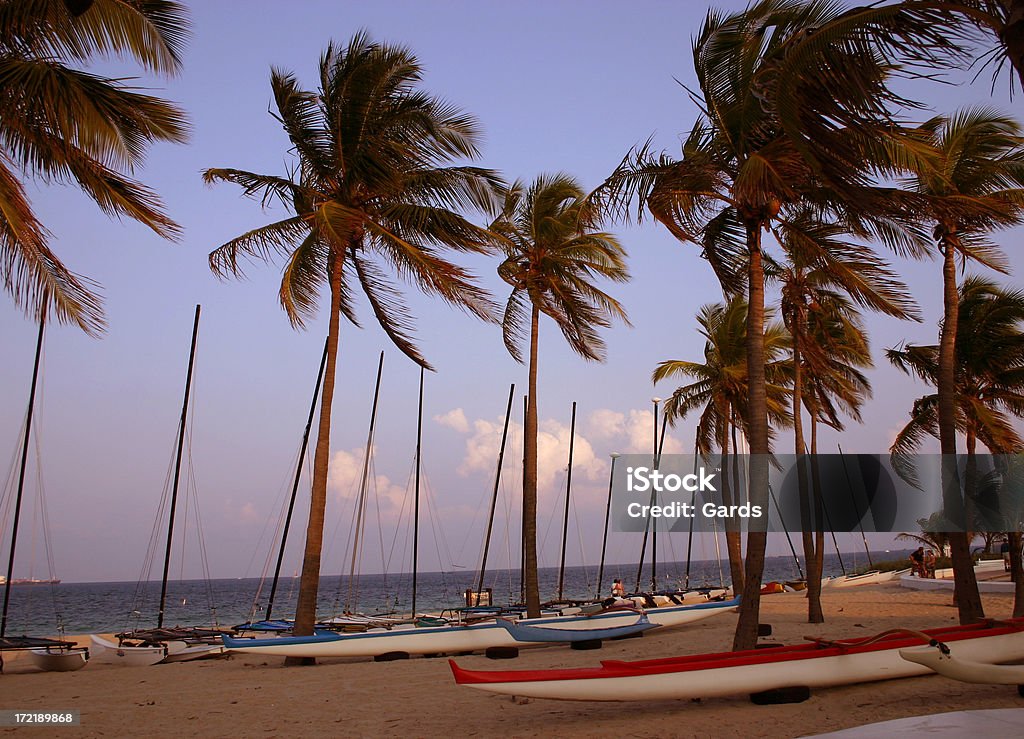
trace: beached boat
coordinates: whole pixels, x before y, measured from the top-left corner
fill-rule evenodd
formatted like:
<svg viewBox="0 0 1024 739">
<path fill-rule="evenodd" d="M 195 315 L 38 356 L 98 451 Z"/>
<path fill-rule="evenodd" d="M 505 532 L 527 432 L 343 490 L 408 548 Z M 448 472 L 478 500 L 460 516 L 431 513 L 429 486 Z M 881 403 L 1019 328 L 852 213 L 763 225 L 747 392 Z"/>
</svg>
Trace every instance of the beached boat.
<svg viewBox="0 0 1024 739">
<path fill-rule="evenodd" d="M 603 661 L 601 667 L 566 669 L 508 671 L 474 671 L 461 668 L 453 661 L 449 661 L 457 683 L 486 691 L 526 697 L 604 701 L 690 699 L 728 696 L 797 686 L 824 687 L 930 674 L 930 668 L 902 659 L 899 651 L 931 639 L 941 640 L 966 659 L 990 663 L 1024 658 L 1024 617 L 1004 623 L 987 623 L 939 628 L 922 632 L 895 630 L 870 639 L 812 643 L 771 648 L 640 661 Z"/>
<path fill-rule="evenodd" d="M 224 645 L 230 651 L 293 657 L 370 657 L 395 652 L 411 654 L 434 654 L 484 650 L 494 647 L 521 646 L 523 642 L 518 641 L 494 620 L 478 623 L 420 627 L 410 624 L 397 626 L 390 629 L 372 629 L 362 633 L 319 632 L 311 636 L 287 636 L 259 639 L 224 637 Z M 628 609 L 608 611 L 584 616 L 556 616 L 529 621 L 532 626 L 547 629 L 577 630 L 606 629 L 634 625 L 637 620 L 637 611 Z M 651 624 L 663 626 L 678 626 L 732 611 L 740 604 L 738 598 L 727 601 L 698 603 L 694 605 L 658 608 L 644 611 Z"/>
<path fill-rule="evenodd" d="M 147 645 L 111 641 L 93 634 L 90 638 L 92 660 L 96 662 L 123 666 L 145 666 L 155 664 L 165 659 L 168 655 L 169 649 L 167 644 Z"/>
<path fill-rule="evenodd" d="M 50 647 L 30 650 L 30 657 L 33 664 L 40 669 L 47 671 L 74 671 L 80 669 L 86 665 L 90 656 L 88 648 L 80 647 L 69 647 Z"/>
<path fill-rule="evenodd" d="M 570 629 L 546 626 L 528 621 L 518 621 L 502 618 L 497 619 L 497 623 L 509 633 L 517 642 L 530 643 L 552 642 L 557 643 L 590 641 L 619 638 L 642 633 L 653 628 L 657 628 L 658 624 L 651 623 L 645 614 L 641 613 L 634 623 L 615 627 L 603 627 L 587 629 Z"/>
<path fill-rule="evenodd" d="M 923 666 L 945 677 L 968 683 L 985 684 L 1024 685 L 1024 664 L 1005 665 L 971 659 L 960 655 L 960 650 L 955 650 L 941 641 L 924 647 L 916 647 L 900 650 L 900 656 L 904 659 Z"/>
</svg>

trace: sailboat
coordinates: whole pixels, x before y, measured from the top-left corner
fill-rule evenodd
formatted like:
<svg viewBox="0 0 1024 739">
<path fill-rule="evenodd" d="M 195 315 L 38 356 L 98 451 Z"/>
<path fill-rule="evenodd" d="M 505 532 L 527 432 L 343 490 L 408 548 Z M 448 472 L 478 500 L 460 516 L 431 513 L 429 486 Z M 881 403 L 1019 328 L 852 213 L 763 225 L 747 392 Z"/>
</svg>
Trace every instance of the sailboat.
<svg viewBox="0 0 1024 739">
<path fill-rule="evenodd" d="M 13 574 L 27 460 L 45 326 L 45 315 L 41 315 L 39 325 L 28 408 L 20 464 L 13 521 L 13 525 L 6 576 L 1 577 L 4 590 L 2 612 L 0 619 L 0 673 L 3 668 L 3 650 L 28 650 L 33 663 L 41 669 L 49 671 L 71 671 L 83 668 L 89 659 L 89 649 L 79 647 L 73 642 L 42 638 L 6 636 L 11 589 L 12 585 L 21 583 L 18 579 L 13 578 Z M 61 582 L 51 577 L 46 583 L 53 584 Z"/>
<path fill-rule="evenodd" d="M 184 395 L 177 442 L 175 466 L 171 496 L 157 625 L 155 629 L 139 630 L 118 634 L 116 641 L 93 635 L 91 639 L 94 659 L 101 662 L 127 666 L 138 666 L 166 662 L 181 661 L 222 654 L 224 650 L 220 638 L 224 632 L 218 629 L 164 628 L 164 620 L 170 560 L 172 547 L 176 508 L 187 417 L 201 308 L 196 305 Z"/>
</svg>

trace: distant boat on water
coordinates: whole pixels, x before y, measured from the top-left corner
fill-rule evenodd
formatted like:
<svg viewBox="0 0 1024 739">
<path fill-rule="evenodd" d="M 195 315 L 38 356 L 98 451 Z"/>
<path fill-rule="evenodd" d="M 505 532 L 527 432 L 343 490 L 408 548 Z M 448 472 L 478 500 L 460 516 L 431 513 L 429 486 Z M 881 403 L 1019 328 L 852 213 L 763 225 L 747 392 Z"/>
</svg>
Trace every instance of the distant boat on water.
<svg viewBox="0 0 1024 739">
<path fill-rule="evenodd" d="M 60 584 L 61 580 L 58 578 L 42 579 L 32 578 L 14 578 L 10 581 L 12 585 L 47 585 Z M 0 576 L 0 585 L 4 584 L 6 580 L 5 576 Z"/>
</svg>

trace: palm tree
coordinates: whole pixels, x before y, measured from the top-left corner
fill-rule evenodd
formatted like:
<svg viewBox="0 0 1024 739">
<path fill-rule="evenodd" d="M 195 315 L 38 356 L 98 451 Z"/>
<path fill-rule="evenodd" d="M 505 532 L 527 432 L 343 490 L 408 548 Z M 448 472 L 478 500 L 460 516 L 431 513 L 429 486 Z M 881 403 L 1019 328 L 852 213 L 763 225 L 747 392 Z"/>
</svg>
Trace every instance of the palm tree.
<svg viewBox="0 0 1024 739">
<path fill-rule="evenodd" d="M 799 226 L 781 233 L 779 241 L 788 260 L 772 275 L 781 285 L 781 306 L 784 322 L 792 338 L 793 378 L 792 411 L 800 499 L 802 540 L 807 567 L 808 622 L 824 622 L 820 601 L 820 591 L 824 541 L 823 512 L 820 499 L 815 498 L 815 513 L 812 517 L 808 472 L 803 456 L 806 452 L 803 427 L 803 407 L 834 410 L 825 404 L 830 394 L 824 390 L 827 383 L 841 393 L 848 380 L 861 381 L 855 399 L 871 389 L 863 377 L 850 374 L 851 358 L 843 355 L 846 347 L 862 345 L 868 358 L 861 362 L 870 365 L 870 356 L 858 313 L 848 296 L 859 303 L 886 314 L 904 319 L 917 317 L 912 298 L 884 263 L 865 246 L 843 240 L 843 231 L 838 225 L 819 222 L 810 212 L 797 214 L 792 223 Z M 821 392 L 820 403 L 812 404 L 809 397 L 814 389 Z M 805 388 L 805 376 L 815 379 Z"/>
<path fill-rule="evenodd" d="M 223 181 L 239 184 L 246 195 L 278 200 L 293 214 L 235 238 L 210 253 L 210 268 L 219 276 L 240 276 L 243 259 L 284 260 L 279 300 L 293 326 L 300 329 L 316 312 L 318 294 L 326 284 L 330 295 L 328 354 L 322 393 L 310 507 L 295 628 L 296 634 L 311 634 L 315 620 L 330 446 L 331 415 L 341 316 L 355 324 L 354 293 L 361 290 L 384 332 L 401 351 L 423 367 L 429 367 L 410 334 L 412 317 L 384 268 L 388 266 L 422 290 L 485 320 L 492 320 L 494 307 L 470 273 L 439 255 L 441 246 L 464 252 L 485 252 L 494 237 L 453 210 L 467 205 L 488 211 L 496 205 L 499 179 L 490 169 L 449 165 L 454 159 L 477 157 L 478 126 L 472 117 L 419 89 L 422 68 L 414 55 L 404 47 L 375 42 L 358 32 L 343 49 L 329 44 L 319 63 L 319 88 L 315 93 L 302 89 L 293 74 L 274 68 L 270 80 L 279 119 L 289 137 L 298 163 L 285 177 L 228 169 L 208 169 L 203 176 L 207 183 Z"/>
<path fill-rule="evenodd" d="M 691 378 L 692 382 L 677 388 L 665 402 L 664 413 L 673 426 L 692 411 L 702 409 L 696 428 L 695 453 L 707 456 L 719 449 L 723 474 L 723 504 L 733 503 L 727 456 L 740 453 L 735 447 L 730 450 L 730 437 L 735 437 L 735 429 L 745 429 L 745 408 L 749 394 L 746 355 L 747 303 L 738 295 L 728 302 L 702 306 L 697 317 L 701 335 L 705 337 L 704 362 L 667 360 L 658 364 L 651 377 L 655 383 L 674 377 Z M 780 322 L 769 322 L 765 329 L 764 344 L 767 364 L 766 371 L 768 408 L 774 425 L 785 425 L 789 420 L 787 412 L 787 386 L 791 379 L 791 364 L 785 357 L 791 339 Z M 741 537 L 735 520 L 727 519 L 726 536 L 733 590 L 738 593 L 744 588 Z"/>
<path fill-rule="evenodd" d="M 766 94 L 787 50 L 787 42 L 833 20 L 839 12 L 835 3 L 761 0 L 743 12 L 725 16 L 710 10 L 692 51 L 699 90 L 690 93 L 703 112 L 684 143 L 682 160 L 652 153 L 649 144 L 632 151 L 597 192 L 602 205 L 622 217 L 635 201 L 681 240 L 699 245 L 728 295 L 745 291 L 748 302 L 747 357 L 750 396 L 746 411 L 752 465 L 749 479 L 751 503 L 767 507 L 769 431 L 763 342 L 765 314 L 765 254 L 761 238 L 769 226 L 782 233 L 800 227 L 791 218 L 810 205 L 823 221 L 833 215 L 858 237 L 877 236 L 892 246 L 914 251 L 916 231 L 901 227 L 908 215 L 898 207 L 906 198 L 868 186 L 869 177 L 890 167 L 881 154 L 903 154 L 886 127 L 869 136 L 854 128 L 834 134 L 836 149 L 858 153 L 841 165 L 848 185 L 840 194 L 822 175 L 822 170 L 784 129 Z M 734 643 L 736 649 L 752 648 L 756 641 L 766 533 L 749 533 L 743 597 Z M 843 97 L 872 96 L 882 88 L 881 78 L 864 80 L 862 87 L 842 91 Z M 812 86 L 821 82 L 818 68 L 804 83 Z M 858 49 L 850 46 L 848 62 L 861 61 Z"/>
<path fill-rule="evenodd" d="M 129 58 L 149 71 L 170 75 L 180 70 L 182 46 L 189 30 L 185 6 L 173 1 L 105 0 L 92 6 L 51 0 L 4 2 L 0 7 L 0 141 L 0 280 L 16 304 L 37 320 L 49 312 L 61 322 L 74 323 L 92 336 L 102 332 L 105 322 L 95 283 L 69 270 L 50 247 L 48 230 L 35 214 L 19 174 L 45 183 L 76 184 L 107 214 L 135 219 L 165 238 L 175 238 L 180 229 L 164 212 L 154 192 L 124 174 L 143 162 L 147 145 L 159 141 L 182 142 L 186 137 L 185 114 L 170 102 L 132 90 L 125 82 L 82 71 L 76 67 L 110 56 Z"/>
<path fill-rule="evenodd" d="M 972 259 L 998 271 L 1006 272 L 1005 261 L 999 249 L 987 239 L 987 233 L 1024 222 L 1024 142 L 1019 125 L 1013 120 L 986 108 L 971 108 L 950 116 L 933 118 L 921 127 L 922 137 L 934 150 L 934 159 L 928 166 L 919 168 L 907 185 L 923 198 L 922 217 L 931 220 L 936 250 L 943 256 L 943 317 L 938 348 L 937 419 L 941 453 L 950 461 L 956 454 L 956 345 L 959 299 L 956 274 L 957 255 L 965 262 Z M 961 622 L 967 623 L 984 616 L 967 541 L 963 535 L 955 533 L 951 537 L 951 557 L 956 578 L 957 601 Z M 950 492 L 948 502 L 950 518 L 957 519 L 955 469 L 944 470 L 943 487 Z"/>
<path fill-rule="evenodd" d="M 553 320 L 573 350 L 587 360 L 602 361 L 605 346 L 597 331 L 617 318 L 628 324 L 626 314 L 620 303 L 593 284 L 596 277 L 622 283 L 630 279 L 625 263 L 626 254 L 615 235 L 600 231 L 601 217 L 575 180 L 566 174 L 541 175 L 527 188 L 518 180 L 508 191 L 501 212 L 489 228 L 504 239 L 505 259 L 498 268 L 499 276 L 513 288 L 505 306 L 502 323 L 505 347 L 517 361 L 524 361 L 520 345 L 529 338 L 528 398 L 524 434 L 523 527 L 525 554 L 525 586 L 528 617 L 540 617 L 536 540 L 537 494 L 537 388 L 539 321 L 541 313 Z"/>
<path fill-rule="evenodd" d="M 957 315 L 958 327 L 954 357 L 955 399 L 956 403 L 955 428 L 965 436 L 968 460 L 975 456 L 979 441 L 994 454 L 1015 454 L 1024 449 L 1024 441 L 1011 422 L 1011 417 L 1024 418 L 1024 292 L 1001 287 L 989 280 L 970 275 L 960 287 Z M 916 451 L 927 436 L 940 437 L 940 396 L 938 392 L 917 399 L 914 403 L 910 421 L 898 434 L 891 448 L 896 469 L 905 469 L 908 455 Z M 886 355 L 895 366 L 937 387 L 941 376 L 940 367 L 941 345 L 905 345 L 899 349 L 890 349 Z M 969 543 L 971 536 L 950 534 L 951 552 L 957 537 Z M 969 526 L 974 523 L 968 509 L 964 522 Z M 1024 588 L 1017 603 L 1024 611 Z M 964 595 L 958 590 L 958 602 Z"/>
</svg>

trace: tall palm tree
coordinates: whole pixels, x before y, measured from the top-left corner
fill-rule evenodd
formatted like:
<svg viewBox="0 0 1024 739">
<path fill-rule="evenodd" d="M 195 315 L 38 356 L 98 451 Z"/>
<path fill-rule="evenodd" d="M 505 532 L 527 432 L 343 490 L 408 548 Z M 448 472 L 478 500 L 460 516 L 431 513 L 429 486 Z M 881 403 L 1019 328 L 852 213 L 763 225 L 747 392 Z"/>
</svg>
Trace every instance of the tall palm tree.
<svg viewBox="0 0 1024 739">
<path fill-rule="evenodd" d="M 654 383 L 674 377 L 691 378 L 692 382 L 677 388 L 665 402 L 664 411 L 668 420 L 673 426 L 692 411 L 701 410 L 696 429 L 695 447 L 698 454 L 706 456 L 718 449 L 722 457 L 723 504 L 732 504 L 732 481 L 727 457 L 740 451 L 730 447 L 730 438 L 735 436 L 735 429 L 745 430 L 745 408 L 749 394 L 746 358 L 747 303 L 737 295 L 728 302 L 702 306 L 697 317 L 700 333 L 705 338 L 704 361 L 667 360 L 659 363 L 652 375 Z M 791 363 L 785 358 L 790 339 L 782 323 L 770 321 L 764 331 L 768 408 L 774 427 L 788 423 L 787 405 L 788 385 L 791 379 Z M 733 589 L 740 593 L 744 582 L 741 535 L 735 520 L 727 519 L 726 538 Z"/>
<path fill-rule="evenodd" d="M 942 257 L 943 313 L 938 349 L 937 418 L 941 452 L 949 461 L 956 455 L 956 349 L 959 301 L 955 259 L 973 260 L 1003 273 L 1008 269 L 1001 252 L 987 237 L 991 232 L 1024 222 L 1024 143 L 1018 123 L 987 108 L 968 108 L 951 116 L 933 118 L 921 127 L 922 138 L 934 151 L 932 162 L 914 172 L 907 186 L 923 199 L 921 215 L 933 225 L 934 246 Z M 956 578 L 957 602 L 961 621 L 967 623 L 984 616 L 966 536 L 955 533 L 951 537 L 951 557 Z M 957 503 L 955 469 L 944 464 L 943 486 L 950 494 L 947 503 L 955 520 Z"/>
<path fill-rule="evenodd" d="M 850 376 L 848 360 L 840 352 L 852 344 L 867 344 L 853 301 L 888 315 L 904 319 L 917 317 L 913 301 L 906 289 L 882 261 L 865 246 L 845 241 L 842 228 L 836 224 L 819 222 L 809 211 L 797 215 L 792 222 L 799 228 L 790 228 L 779 236 L 787 261 L 771 275 L 780 285 L 783 320 L 792 338 L 793 379 L 792 408 L 802 526 L 802 540 L 808 573 L 808 622 L 824 622 L 820 601 L 821 570 L 823 563 L 824 534 L 822 502 L 816 498 L 812 516 L 809 471 L 802 456 L 806 454 L 803 423 L 803 407 L 814 407 L 808 402 L 811 389 L 823 389 L 826 383 L 840 384 Z M 810 383 L 805 387 L 805 376 L 816 379 L 816 388 Z M 870 391 L 865 379 L 863 389 Z M 847 331 L 835 332 L 836 327 Z"/>
<path fill-rule="evenodd" d="M 574 352 L 588 360 L 602 361 L 605 347 L 598 331 L 617 318 L 628 324 L 626 313 L 619 302 L 593 284 L 597 277 L 622 283 L 629 280 L 624 251 L 615 235 L 599 230 L 602 218 L 576 181 L 566 174 L 541 175 L 528 187 L 518 180 L 509 190 L 499 215 L 489 228 L 504 239 L 505 259 L 498 267 L 499 276 L 513 288 L 504 308 L 502 325 L 506 349 L 518 361 L 523 362 L 522 342 L 529 341 L 528 396 L 524 436 L 523 522 L 526 604 L 529 618 L 540 616 L 536 542 L 537 493 L 537 436 L 538 424 L 537 391 L 539 325 L 541 313 L 553 320 Z"/>
<path fill-rule="evenodd" d="M 165 214 L 155 193 L 124 174 L 142 164 L 148 144 L 162 141 L 183 142 L 187 131 L 184 112 L 167 101 L 133 90 L 124 80 L 108 78 L 77 69 L 100 58 L 117 57 L 129 59 L 151 72 L 170 75 L 181 69 L 181 51 L 188 32 L 187 12 L 181 3 L 169 1 L 103 0 L 91 4 L 65 3 L 58 0 L 13 0 L 0 4 L 0 172 L 0 281 L 15 303 L 38 320 L 48 312 L 62 322 L 74 323 L 93 336 L 103 331 L 104 317 L 95 283 L 69 270 L 51 248 L 49 232 L 34 212 L 19 174 L 40 182 L 78 185 L 106 214 L 135 219 L 165 238 L 176 238 L 180 228 Z"/>
<path fill-rule="evenodd" d="M 1024 292 L 999 286 L 990 280 L 970 275 L 959 288 L 958 323 L 954 362 L 955 373 L 956 429 L 964 435 L 968 460 L 975 456 L 979 441 L 994 454 L 1016 454 L 1024 450 L 1024 440 L 1012 424 L 1011 419 L 1024 417 Z M 917 450 L 926 436 L 939 436 L 940 397 L 938 391 L 914 401 L 910 420 L 898 434 L 891 449 L 897 469 L 905 468 L 907 456 Z M 887 352 L 888 359 L 898 368 L 937 387 L 940 377 L 940 345 L 907 345 Z M 1018 578 L 1019 589 L 1014 611 L 1024 610 L 1024 578 Z M 964 522 L 970 527 L 974 523 L 968 509 Z M 970 542 L 971 535 L 959 535 Z M 951 548 L 954 542 L 951 534 L 949 541 Z"/>
<path fill-rule="evenodd" d="M 763 339 L 765 315 L 765 251 L 761 240 L 766 229 L 786 231 L 800 227 L 790 217 L 810 204 L 825 221 L 832 214 L 857 236 L 878 236 L 890 245 L 914 251 L 916 231 L 900 227 L 907 215 L 897 207 L 902 197 L 868 186 L 869 178 L 890 165 L 881 154 L 904 153 L 881 125 L 868 136 L 853 128 L 835 133 L 836 147 L 858 153 L 841 167 L 850 185 L 840 194 L 822 176 L 822 170 L 789 135 L 765 95 L 787 51 L 787 40 L 806 35 L 839 15 L 836 3 L 792 0 L 761 0 L 742 12 L 726 16 L 710 10 L 692 49 L 699 90 L 690 93 L 703 112 L 684 143 L 682 160 L 652 153 L 648 144 L 631 152 L 597 192 L 603 206 L 622 216 L 636 202 L 680 239 L 698 244 L 728 294 L 746 292 L 748 303 L 747 357 L 750 395 L 746 410 L 752 466 L 749 479 L 751 504 L 767 505 L 769 436 Z M 766 532 L 749 533 L 743 597 L 734 643 L 736 649 L 752 648 L 756 642 Z M 878 78 L 864 78 L 861 87 L 842 91 L 843 96 L 875 96 L 884 73 L 874 66 Z M 847 62 L 862 62 L 857 49 L 849 45 Z M 820 83 L 819 69 L 803 81 L 811 87 Z"/>
<path fill-rule="evenodd" d="M 311 501 L 296 616 L 296 634 L 312 634 L 316 610 L 330 446 L 331 415 L 341 316 L 356 324 L 354 293 L 361 290 L 382 329 L 400 350 L 423 367 L 429 367 L 411 335 L 412 317 L 384 268 L 389 267 L 425 292 L 489 321 L 495 308 L 468 271 L 441 257 L 441 247 L 467 252 L 487 251 L 494 237 L 453 210 L 467 205 L 486 211 L 495 208 L 500 180 L 491 170 L 451 164 L 455 159 L 477 157 L 478 126 L 471 116 L 420 89 L 421 67 L 416 57 L 405 47 L 376 42 L 361 31 L 344 48 L 329 44 L 319 63 L 319 90 L 305 91 L 290 72 L 272 69 L 271 82 L 278 118 L 290 139 L 297 162 L 287 176 L 264 175 L 236 169 L 208 169 L 203 175 L 207 183 L 222 181 L 238 184 L 246 195 L 280 201 L 292 215 L 234 238 L 210 253 L 210 268 L 219 276 L 240 276 L 245 258 L 284 261 L 279 300 L 293 326 L 299 328 L 316 313 L 318 293 L 326 286 L 330 296 L 328 351 L 314 461 Z"/>
</svg>

